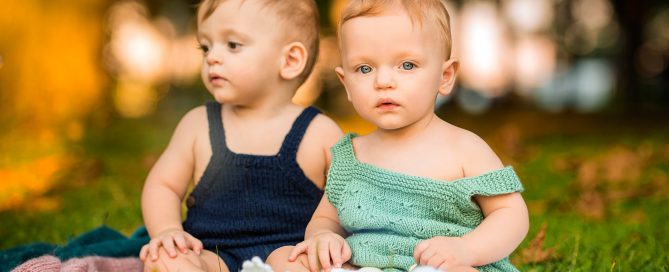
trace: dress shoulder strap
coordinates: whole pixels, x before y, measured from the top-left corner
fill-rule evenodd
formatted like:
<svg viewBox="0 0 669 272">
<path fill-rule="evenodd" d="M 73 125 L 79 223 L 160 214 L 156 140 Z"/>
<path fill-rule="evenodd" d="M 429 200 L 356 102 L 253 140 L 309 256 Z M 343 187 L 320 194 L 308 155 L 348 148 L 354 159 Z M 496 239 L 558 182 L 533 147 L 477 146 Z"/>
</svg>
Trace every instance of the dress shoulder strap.
<svg viewBox="0 0 669 272">
<path fill-rule="evenodd" d="M 311 122 L 321 111 L 314 107 L 308 107 L 297 117 L 288 133 L 285 137 L 280 150 L 278 154 L 288 155 L 294 157 L 296 154 L 302 139 L 308 127 Z"/>
<path fill-rule="evenodd" d="M 332 158 L 328 173 L 327 183 L 325 189 L 328 199 L 333 205 L 338 206 L 343 193 L 346 192 L 346 188 L 350 183 L 353 173 L 358 171 L 358 165 L 355 156 L 352 144 L 352 139 L 358 135 L 354 133 L 347 133 L 338 140 L 330 149 Z"/>
<path fill-rule="evenodd" d="M 221 104 L 214 101 L 210 101 L 206 103 L 207 115 L 209 127 L 209 136 L 212 149 L 212 154 L 216 154 L 224 152 L 226 150 L 225 141 L 225 135 L 221 115 Z"/>
</svg>

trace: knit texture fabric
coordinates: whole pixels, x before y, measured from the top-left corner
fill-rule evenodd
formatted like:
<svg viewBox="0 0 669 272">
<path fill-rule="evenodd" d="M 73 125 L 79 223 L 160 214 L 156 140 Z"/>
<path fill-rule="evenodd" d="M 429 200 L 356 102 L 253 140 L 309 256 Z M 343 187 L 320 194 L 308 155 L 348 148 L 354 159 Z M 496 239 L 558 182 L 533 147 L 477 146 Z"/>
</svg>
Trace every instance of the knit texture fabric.
<svg viewBox="0 0 669 272">
<path fill-rule="evenodd" d="M 127 237 L 123 234 L 106 226 L 101 226 L 71 239 L 65 244 L 50 244 L 41 242 L 24 245 L 4 250 L 0 250 L 0 271 L 9 271 L 27 261 L 45 255 L 52 255 L 59 260 L 64 262 L 72 258 L 79 258 L 89 256 L 98 256 L 122 258 L 123 257 L 134 257 L 138 256 L 142 246 L 148 243 L 150 238 L 144 226 L 137 229 L 131 236 Z M 37 262 L 38 268 L 46 270 L 51 264 L 47 263 Z"/>
<path fill-rule="evenodd" d="M 288 133 L 285 137 L 279 152 L 274 155 L 254 155 L 233 153 L 226 145 L 220 104 L 213 102 L 206 104 L 208 117 L 212 156 L 203 176 L 186 201 L 188 209 L 186 220 L 183 224 L 185 230 L 202 241 L 206 249 L 217 252 L 229 266 L 231 271 L 237 271 L 241 266 L 243 261 L 257 255 L 263 259 L 276 248 L 286 245 L 293 245 L 303 240 L 305 228 L 321 198 L 323 193 L 313 182 L 306 177 L 296 160 L 297 150 L 307 128 L 319 111 L 313 107 L 307 108 L 297 117 Z"/>
<path fill-rule="evenodd" d="M 40 257 L 32 259 L 13 269 L 12 272 L 100 272 L 113 271 L 136 272 L 142 272 L 144 266 L 141 260 L 137 257 L 119 258 L 92 256 L 81 258 L 72 258 L 66 261 L 62 261 L 55 256 L 45 255 Z"/>
<path fill-rule="evenodd" d="M 472 196 L 477 195 L 490 196 L 524 191 L 522 185 L 511 167 L 507 167 L 478 176 L 446 181 L 408 175 L 383 169 L 357 160 L 352 143 L 355 134 L 347 134 L 332 147 L 332 159 L 325 191 L 329 201 L 336 207 L 341 226 L 351 235 L 346 239 L 353 253 L 351 264 L 362 267 L 377 267 L 386 270 L 397 270 L 406 271 L 414 264 L 413 249 L 420 241 L 437 236 L 460 237 L 476 228 L 484 218 L 479 206 L 472 200 Z M 507 257 L 497 262 L 476 268 L 482 271 L 517 271 Z"/>
</svg>

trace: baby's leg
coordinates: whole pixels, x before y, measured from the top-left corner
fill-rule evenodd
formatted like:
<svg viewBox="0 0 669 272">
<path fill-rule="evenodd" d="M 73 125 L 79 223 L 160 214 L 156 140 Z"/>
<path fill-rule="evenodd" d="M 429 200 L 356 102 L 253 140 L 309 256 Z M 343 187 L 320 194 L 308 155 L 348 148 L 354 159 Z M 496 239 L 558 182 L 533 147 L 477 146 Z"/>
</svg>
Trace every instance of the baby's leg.
<svg viewBox="0 0 669 272">
<path fill-rule="evenodd" d="M 466 266 L 457 266 L 459 267 L 455 267 L 448 269 L 448 272 L 477 272 L 480 271 L 472 267 Z"/>
<path fill-rule="evenodd" d="M 462 266 L 454 267 L 450 268 L 445 271 L 434 268 L 429 266 L 415 265 L 408 270 L 411 272 L 477 272 L 478 270 L 472 267 L 466 266 Z"/>
<path fill-rule="evenodd" d="M 300 254 L 294 262 L 290 262 L 288 258 L 294 246 L 285 246 L 277 249 L 272 252 L 267 258 L 266 263 L 270 265 L 274 271 L 280 272 L 284 271 L 299 272 L 305 272 L 309 271 L 309 266 L 306 254 Z"/>
<path fill-rule="evenodd" d="M 177 256 L 172 259 L 162 247 L 159 250 L 159 256 L 158 260 L 154 261 L 149 258 L 148 257 L 144 264 L 144 272 L 151 272 L 176 271 L 204 271 L 229 272 L 227 265 L 220 258 L 217 254 L 207 250 L 203 250 L 200 255 L 190 250 L 185 254 L 177 250 Z"/>
<path fill-rule="evenodd" d="M 292 246 L 284 246 L 273 251 L 267 258 L 266 263 L 270 265 L 274 272 L 280 272 L 288 271 L 293 272 L 306 272 L 310 271 L 307 256 L 305 253 L 299 255 L 294 262 L 290 262 L 288 259 L 289 256 L 294 247 Z M 348 263 L 342 264 L 342 268 L 334 269 L 333 267 L 332 271 L 344 272 L 349 271 L 355 271 L 359 268 Z"/>
</svg>

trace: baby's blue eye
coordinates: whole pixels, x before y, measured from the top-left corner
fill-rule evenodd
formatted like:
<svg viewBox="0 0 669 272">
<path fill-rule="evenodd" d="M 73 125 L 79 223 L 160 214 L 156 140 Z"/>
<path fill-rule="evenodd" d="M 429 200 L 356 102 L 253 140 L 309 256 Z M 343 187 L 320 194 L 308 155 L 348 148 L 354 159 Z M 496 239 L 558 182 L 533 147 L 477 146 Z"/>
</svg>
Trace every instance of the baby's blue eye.
<svg viewBox="0 0 669 272">
<path fill-rule="evenodd" d="M 415 64 L 414 64 L 410 62 L 403 62 L 402 64 L 402 68 L 405 70 L 413 70 L 411 69 L 415 68 Z"/>
<path fill-rule="evenodd" d="M 360 66 L 358 69 L 362 74 L 366 74 L 372 71 L 372 68 L 366 65 L 362 65 L 364 66 Z"/>
</svg>

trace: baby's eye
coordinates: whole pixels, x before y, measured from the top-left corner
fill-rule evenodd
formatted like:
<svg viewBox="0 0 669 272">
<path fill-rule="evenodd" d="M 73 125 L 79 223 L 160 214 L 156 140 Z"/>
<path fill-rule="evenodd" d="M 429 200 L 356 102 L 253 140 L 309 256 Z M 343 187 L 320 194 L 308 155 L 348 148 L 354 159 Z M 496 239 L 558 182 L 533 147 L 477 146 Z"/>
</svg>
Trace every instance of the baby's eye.
<svg viewBox="0 0 669 272">
<path fill-rule="evenodd" d="M 363 74 L 366 74 L 372 71 L 372 68 L 366 65 L 363 65 L 357 68 L 357 70 Z"/>
<path fill-rule="evenodd" d="M 228 48 L 232 50 L 234 50 L 238 49 L 241 45 L 240 43 L 232 41 L 229 41 L 227 44 Z"/>
<path fill-rule="evenodd" d="M 208 46 L 203 44 L 199 44 L 198 47 L 198 49 L 202 51 L 206 56 L 207 52 L 208 54 L 209 48 Z"/>
<path fill-rule="evenodd" d="M 413 70 L 411 69 L 415 68 L 415 64 L 414 64 L 410 62 L 403 62 L 402 65 L 402 69 L 407 70 Z"/>
</svg>

